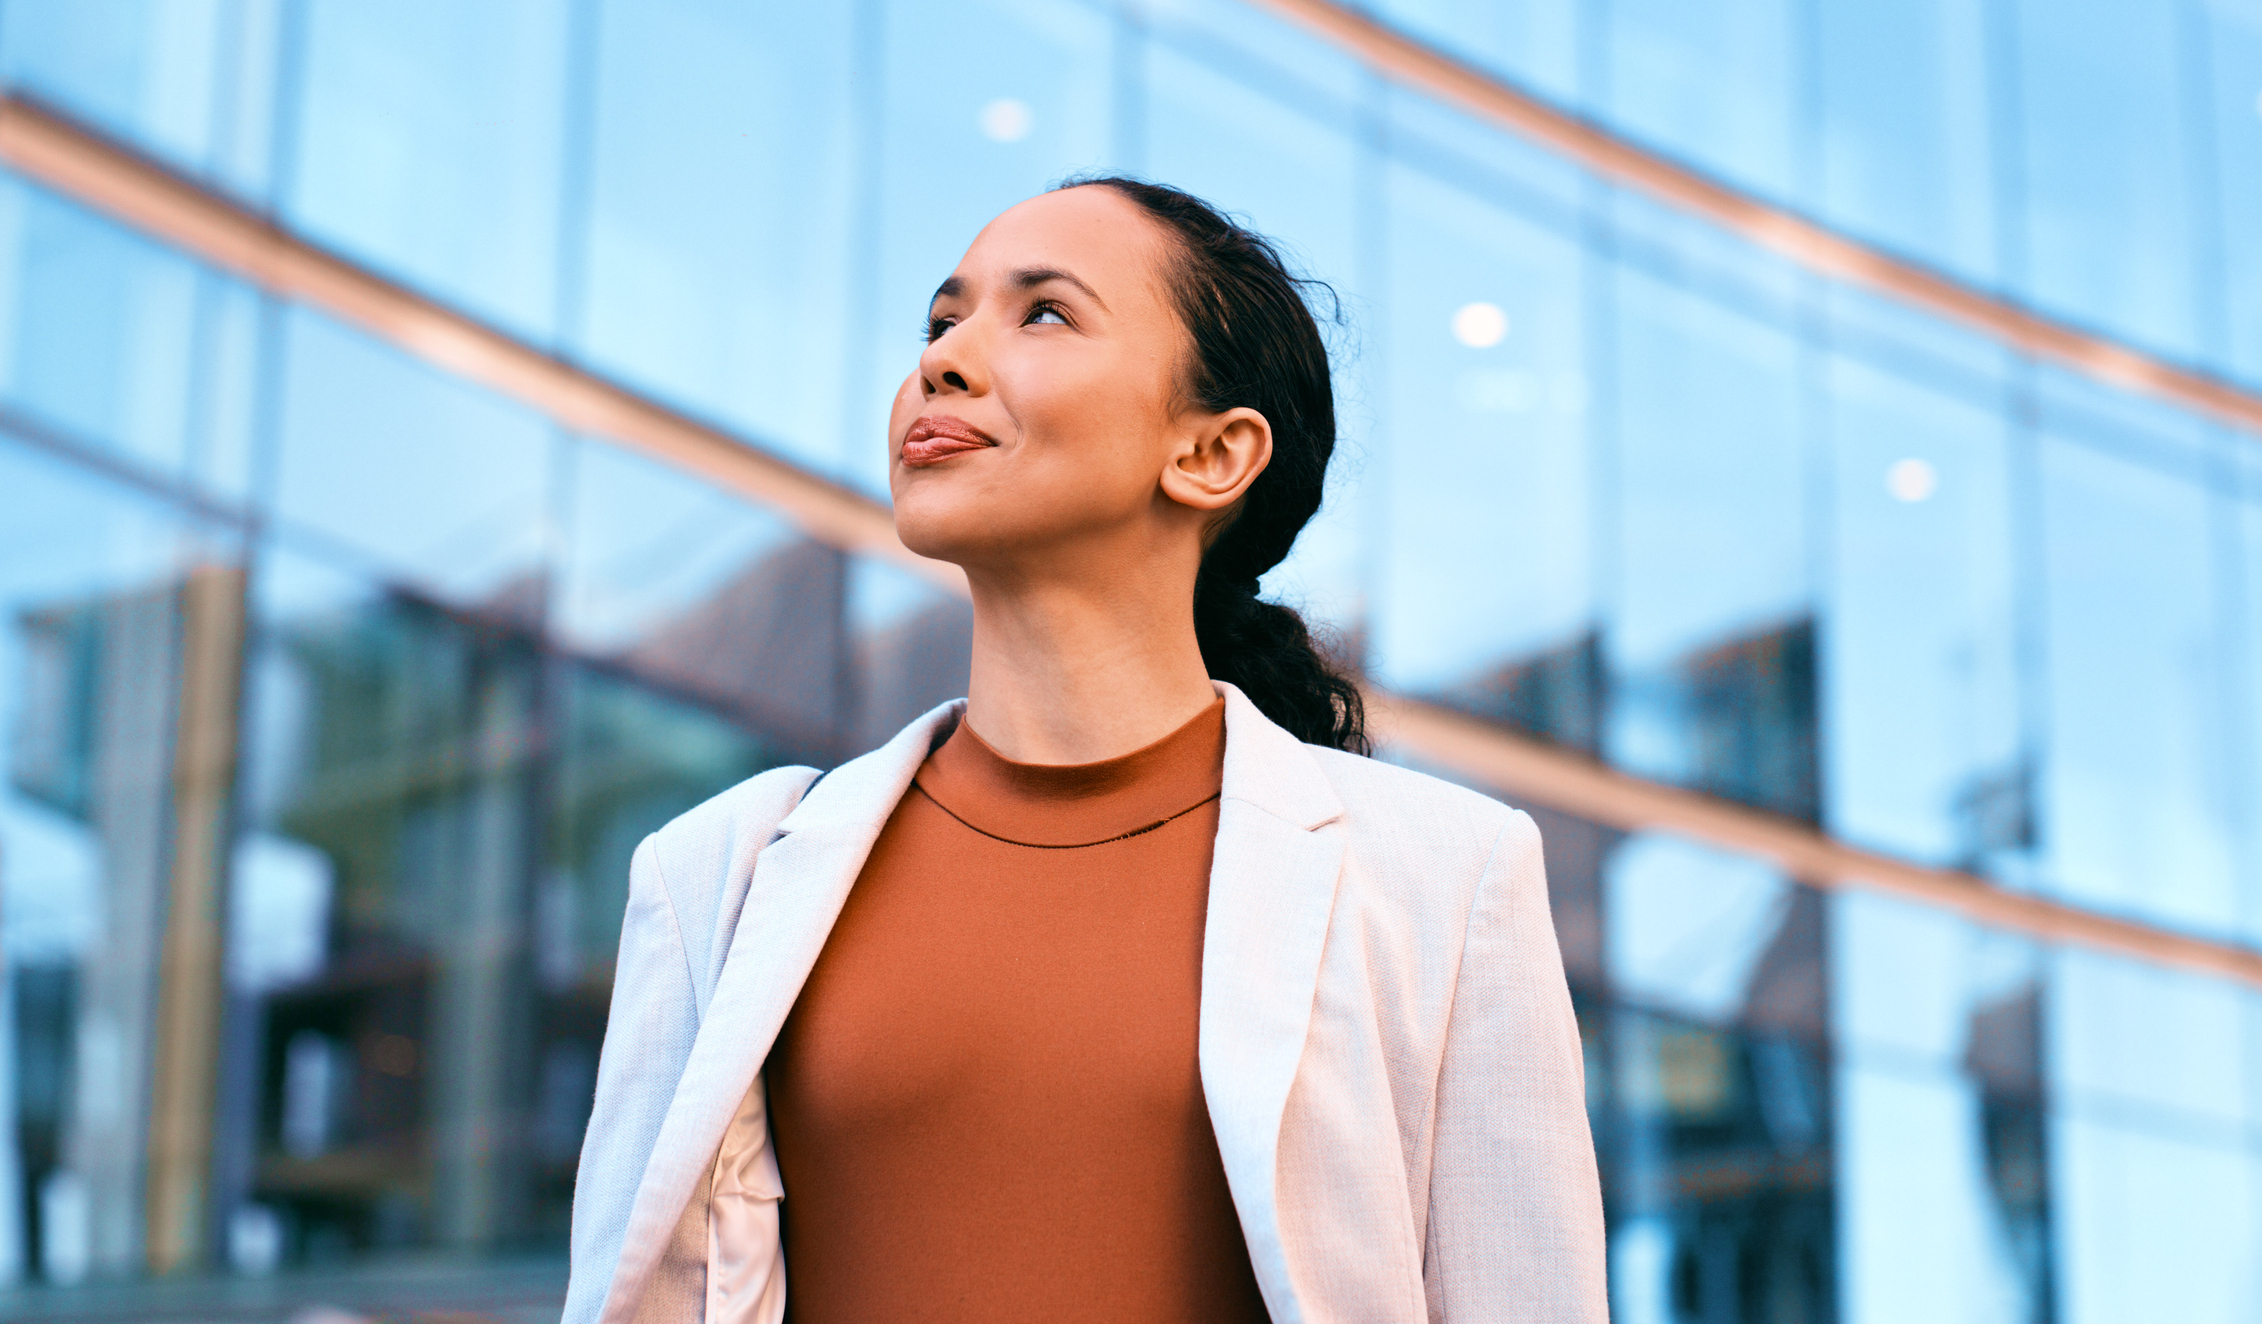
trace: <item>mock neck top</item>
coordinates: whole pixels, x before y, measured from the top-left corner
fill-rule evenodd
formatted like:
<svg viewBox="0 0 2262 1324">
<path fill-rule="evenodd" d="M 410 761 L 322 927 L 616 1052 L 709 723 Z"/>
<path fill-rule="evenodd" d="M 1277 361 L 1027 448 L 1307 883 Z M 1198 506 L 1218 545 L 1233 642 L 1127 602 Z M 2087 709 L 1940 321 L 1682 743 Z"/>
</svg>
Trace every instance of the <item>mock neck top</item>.
<svg viewBox="0 0 2262 1324">
<path fill-rule="evenodd" d="M 1222 699 L 1162 740 L 1118 758 L 1074 767 L 1018 763 L 1000 756 L 964 722 L 925 762 L 882 830 L 764 1068 L 785 1196 L 781 1208 L 789 1306 L 796 1324 L 907 1318 L 943 1321 L 1266 1321 L 1199 1081 L 1200 959 L 1225 742 Z"/>
<path fill-rule="evenodd" d="M 914 789 L 974 832 L 1026 845 L 1054 849 L 1087 848 L 1149 832 L 1214 800 L 1221 790 L 1225 705 L 1221 699 L 1176 731 L 1136 751 L 1109 760 L 1077 765 L 1028 764 L 1005 759 L 964 721 L 923 765 L 914 779 Z"/>
</svg>

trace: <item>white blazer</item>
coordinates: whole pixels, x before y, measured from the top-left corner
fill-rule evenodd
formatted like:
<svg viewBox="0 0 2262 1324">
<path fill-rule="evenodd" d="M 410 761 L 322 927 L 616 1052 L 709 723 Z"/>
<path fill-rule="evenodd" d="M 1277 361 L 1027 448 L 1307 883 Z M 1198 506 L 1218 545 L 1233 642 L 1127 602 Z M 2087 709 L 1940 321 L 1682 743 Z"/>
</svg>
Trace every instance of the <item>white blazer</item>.
<svg viewBox="0 0 2262 1324">
<path fill-rule="evenodd" d="M 1369 759 L 1300 743 L 1223 684 L 1227 737 L 1203 951 L 1198 1058 L 1206 1101 L 1258 1283 L 1273 1321 L 1601 1322 L 1607 1318 L 1601 1200 L 1584 1105 L 1582 1053 L 1551 924 L 1538 833 L 1528 816 L 1460 787 Z M 808 768 L 766 771 L 690 811 L 644 841 L 635 854 L 611 1011 L 575 1198 L 566 1321 L 777 1324 L 786 1282 L 778 1238 L 779 1181 L 758 1073 L 880 831 L 924 758 L 957 726 L 962 702 L 929 712 L 881 748 L 816 781 Z"/>
</svg>

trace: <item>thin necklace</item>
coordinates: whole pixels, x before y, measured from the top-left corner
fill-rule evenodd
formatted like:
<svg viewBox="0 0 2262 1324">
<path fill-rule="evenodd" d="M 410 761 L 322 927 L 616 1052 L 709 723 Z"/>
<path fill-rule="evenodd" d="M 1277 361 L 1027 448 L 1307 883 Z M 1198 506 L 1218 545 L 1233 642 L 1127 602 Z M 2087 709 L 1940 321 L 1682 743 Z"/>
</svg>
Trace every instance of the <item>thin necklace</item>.
<svg viewBox="0 0 2262 1324">
<path fill-rule="evenodd" d="M 936 807 L 963 826 L 981 835 L 1005 844 L 1033 849 L 1056 850 L 1083 849 L 1112 843 L 1150 833 L 1220 798 L 1221 791 L 1213 793 L 1182 810 L 1138 828 L 1096 841 L 1063 845 L 1020 841 L 987 831 L 957 815 L 915 779 L 911 784 Z"/>
</svg>

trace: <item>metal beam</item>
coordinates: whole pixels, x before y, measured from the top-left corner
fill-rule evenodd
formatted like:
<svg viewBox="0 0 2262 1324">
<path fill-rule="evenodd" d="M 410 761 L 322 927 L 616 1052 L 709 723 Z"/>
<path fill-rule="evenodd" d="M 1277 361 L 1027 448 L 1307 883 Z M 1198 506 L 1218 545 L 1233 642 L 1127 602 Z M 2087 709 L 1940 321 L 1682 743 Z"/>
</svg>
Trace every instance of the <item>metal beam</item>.
<svg viewBox="0 0 2262 1324">
<path fill-rule="evenodd" d="M 607 437 L 775 508 L 814 538 L 840 548 L 899 561 L 942 585 L 964 592 L 959 568 L 913 555 L 900 544 L 888 508 L 860 493 L 757 448 L 746 441 L 645 398 L 325 250 L 161 164 L 20 95 L 0 96 L 0 160 L 31 179 L 279 296 L 312 306 L 433 364 L 545 413 L 569 430 Z"/>
<path fill-rule="evenodd" d="M 2262 394 L 2034 312 L 1998 295 L 1857 241 L 1622 138 L 1333 0 L 1255 0 L 1349 53 L 1383 76 L 1491 121 L 1605 178 L 1707 221 L 1818 274 L 1878 292 L 2104 383 L 2158 398 L 2252 432 L 2262 433 Z"/>
<path fill-rule="evenodd" d="M 2193 970 L 2262 988 L 2262 951 L 2094 912 L 2033 894 L 2010 891 L 1973 874 L 1921 866 L 1841 843 L 1802 824 L 1749 808 L 1618 772 L 1585 757 L 1447 710 L 1394 695 L 1369 695 L 1376 734 L 1423 762 L 1495 790 L 1510 801 L 1539 805 L 1620 830 L 1669 832 L 1768 860 L 1790 877 L 1822 889 L 1859 888 L 1890 894 L 1961 914 L 1973 922 L 2051 942 L 2076 944 L 2165 966 Z"/>
<path fill-rule="evenodd" d="M 0 97 L 0 161 L 70 197 L 274 293 L 328 312 L 433 363 L 513 397 L 561 422 L 690 471 L 726 490 L 780 510 L 818 539 L 846 550 L 893 557 L 963 594 L 963 575 L 902 548 L 886 506 L 563 361 L 306 242 L 249 210 L 40 107 Z M 1836 842 L 1812 830 L 1733 804 L 1635 778 L 1484 723 L 1406 699 L 1376 694 L 1377 734 L 1418 758 L 1516 799 L 1626 830 L 1661 830 L 1772 860 L 1788 874 L 1818 887 L 1859 887 L 1946 908 L 1997 928 L 2262 986 L 2262 952 L 2007 891 L 1975 875 L 1928 869 Z"/>
</svg>

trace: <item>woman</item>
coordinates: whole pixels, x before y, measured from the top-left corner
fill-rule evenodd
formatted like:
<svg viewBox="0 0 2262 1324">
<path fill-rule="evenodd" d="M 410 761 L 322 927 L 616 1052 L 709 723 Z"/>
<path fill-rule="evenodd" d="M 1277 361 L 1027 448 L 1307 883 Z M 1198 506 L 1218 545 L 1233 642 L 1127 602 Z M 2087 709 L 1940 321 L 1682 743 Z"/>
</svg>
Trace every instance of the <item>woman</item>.
<svg viewBox="0 0 2262 1324">
<path fill-rule="evenodd" d="M 1529 818 L 1471 792 L 1365 758 L 1359 693 L 1316 654 L 1297 616 L 1255 594 L 1319 503 L 1335 430 L 1326 350 L 1299 288 L 1269 244 L 1181 191 L 1110 177 L 1067 186 L 1018 205 L 989 224 L 933 299 L 925 351 L 896 398 L 890 425 L 895 521 L 906 546 L 965 568 L 975 611 L 970 693 L 826 776 L 788 768 L 759 775 L 667 825 L 636 852 L 612 1010 L 576 1197 L 567 1320 L 777 1321 L 791 1296 L 796 1320 L 1603 1320 L 1601 1205 L 1583 1105 L 1581 1051 L 1548 916 L 1539 838 Z"/>
</svg>

